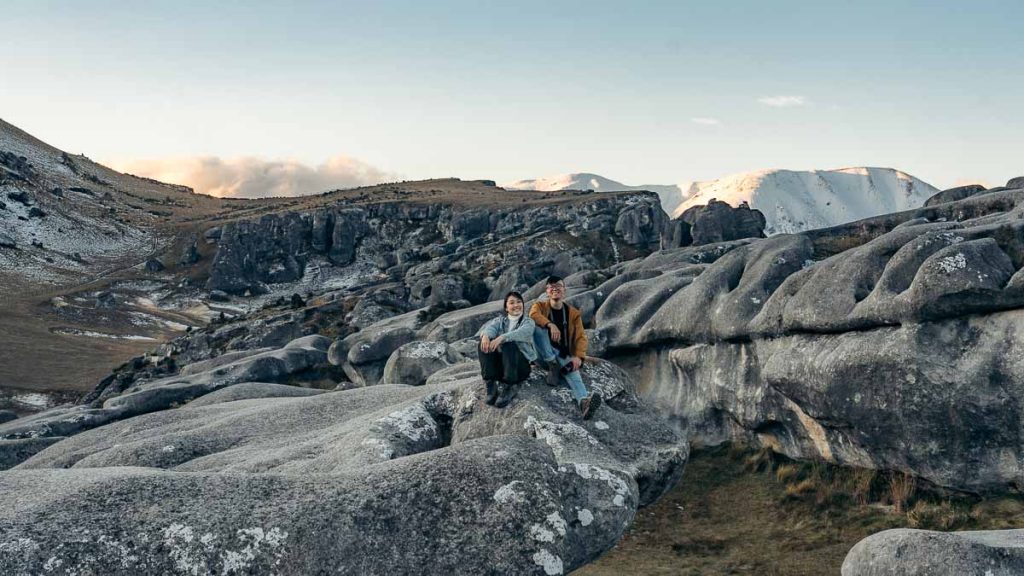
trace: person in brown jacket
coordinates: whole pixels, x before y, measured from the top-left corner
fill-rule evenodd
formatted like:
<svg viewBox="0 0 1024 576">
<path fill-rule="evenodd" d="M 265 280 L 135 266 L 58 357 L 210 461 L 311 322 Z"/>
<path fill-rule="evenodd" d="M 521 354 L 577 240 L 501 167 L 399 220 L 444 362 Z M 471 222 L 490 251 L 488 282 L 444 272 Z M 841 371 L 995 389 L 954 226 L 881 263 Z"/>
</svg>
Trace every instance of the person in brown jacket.
<svg viewBox="0 0 1024 576">
<path fill-rule="evenodd" d="M 563 279 L 557 276 L 550 276 L 546 282 L 547 301 L 538 301 L 533 304 L 530 311 L 530 317 L 536 325 L 534 333 L 534 344 L 538 354 L 538 363 L 548 369 L 547 383 L 552 386 L 558 385 L 560 380 L 564 378 L 585 419 L 590 419 L 601 404 L 601 396 L 596 393 L 588 393 L 578 370 L 585 360 L 588 343 L 579 310 L 564 302 L 565 286 Z"/>
</svg>

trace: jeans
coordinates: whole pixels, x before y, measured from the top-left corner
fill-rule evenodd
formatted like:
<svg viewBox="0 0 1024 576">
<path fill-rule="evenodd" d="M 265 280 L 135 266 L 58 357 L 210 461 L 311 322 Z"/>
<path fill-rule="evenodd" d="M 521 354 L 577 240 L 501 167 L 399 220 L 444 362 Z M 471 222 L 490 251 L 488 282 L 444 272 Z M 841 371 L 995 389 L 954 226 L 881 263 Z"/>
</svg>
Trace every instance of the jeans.
<svg viewBox="0 0 1024 576">
<path fill-rule="evenodd" d="M 560 365 L 564 367 L 571 362 L 571 357 L 567 356 L 559 356 L 557 351 L 552 345 L 548 329 L 537 327 L 534 332 L 533 338 L 539 359 L 549 362 L 557 358 Z M 583 382 L 579 370 L 575 370 L 561 376 L 567 383 L 573 396 L 578 402 L 589 395 Z"/>
</svg>

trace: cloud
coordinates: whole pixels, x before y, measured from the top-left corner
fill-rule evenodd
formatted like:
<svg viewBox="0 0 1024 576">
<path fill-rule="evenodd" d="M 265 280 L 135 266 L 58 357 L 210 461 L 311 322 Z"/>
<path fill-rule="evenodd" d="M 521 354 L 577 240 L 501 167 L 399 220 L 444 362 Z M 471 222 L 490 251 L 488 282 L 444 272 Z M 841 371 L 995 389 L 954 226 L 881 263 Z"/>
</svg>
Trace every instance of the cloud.
<svg viewBox="0 0 1024 576">
<path fill-rule="evenodd" d="M 343 155 L 338 155 L 315 167 L 293 160 L 269 160 L 253 157 L 245 157 L 225 159 L 213 156 L 189 157 L 119 161 L 111 162 L 111 167 L 121 171 L 167 182 L 189 186 L 198 192 L 215 196 L 252 198 L 271 196 L 295 196 L 318 193 L 340 188 L 349 188 L 397 180 L 396 176 L 382 171 L 357 159 Z"/>
<path fill-rule="evenodd" d="M 803 96 L 783 95 L 779 96 L 762 97 L 757 100 L 760 103 L 773 107 L 792 107 L 803 106 L 808 103 L 807 99 Z"/>
<path fill-rule="evenodd" d="M 693 123 L 703 125 L 720 125 L 721 123 L 718 119 L 714 118 L 706 117 L 695 117 L 690 119 Z"/>
</svg>

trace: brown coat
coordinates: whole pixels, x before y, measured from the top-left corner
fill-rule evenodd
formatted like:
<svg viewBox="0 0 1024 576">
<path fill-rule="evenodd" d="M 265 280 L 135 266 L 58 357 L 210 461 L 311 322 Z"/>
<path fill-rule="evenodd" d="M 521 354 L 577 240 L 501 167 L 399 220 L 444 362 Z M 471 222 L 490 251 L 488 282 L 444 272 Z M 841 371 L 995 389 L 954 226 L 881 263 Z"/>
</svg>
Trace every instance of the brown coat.
<svg viewBox="0 0 1024 576">
<path fill-rule="evenodd" d="M 563 306 L 568 312 L 568 332 L 567 339 L 570 349 L 570 355 L 585 359 L 588 346 L 588 340 L 585 333 L 580 312 L 575 307 L 563 302 Z M 536 301 L 531 307 L 529 316 L 538 327 L 546 329 L 551 322 L 548 317 L 551 307 L 549 301 Z"/>
</svg>

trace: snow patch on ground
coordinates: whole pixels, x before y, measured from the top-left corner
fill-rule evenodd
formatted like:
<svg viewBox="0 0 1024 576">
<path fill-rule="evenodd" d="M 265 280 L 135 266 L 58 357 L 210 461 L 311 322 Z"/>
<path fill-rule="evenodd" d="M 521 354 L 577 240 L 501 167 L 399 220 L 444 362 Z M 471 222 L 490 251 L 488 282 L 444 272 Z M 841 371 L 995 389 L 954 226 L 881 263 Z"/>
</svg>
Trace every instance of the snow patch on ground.
<svg viewBox="0 0 1024 576">
<path fill-rule="evenodd" d="M 157 340 L 151 337 L 139 335 L 125 335 L 101 333 L 99 332 L 74 328 L 58 328 L 53 330 L 53 333 L 64 335 L 89 337 L 96 338 L 102 338 L 124 340 L 155 341 Z"/>
</svg>

